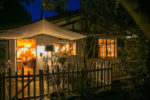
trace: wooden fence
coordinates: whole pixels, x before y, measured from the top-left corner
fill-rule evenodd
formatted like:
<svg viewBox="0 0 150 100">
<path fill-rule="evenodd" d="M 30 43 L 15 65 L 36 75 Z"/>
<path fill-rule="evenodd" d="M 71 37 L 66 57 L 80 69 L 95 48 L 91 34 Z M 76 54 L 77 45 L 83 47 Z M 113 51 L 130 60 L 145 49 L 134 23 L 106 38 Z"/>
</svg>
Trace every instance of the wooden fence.
<svg viewBox="0 0 150 100">
<path fill-rule="evenodd" d="M 146 72 L 146 62 L 141 62 L 127 61 L 129 62 L 119 63 L 115 63 L 111 64 L 112 70 L 112 81 L 120 80 L 131 79 L 132 78 L 139 73 L 143 72 L 142 71 Z"/>
<path fill-rule="evenodd" d="M 79 93 L 91 90 L 90 91 L 103 88 L 105 90 L 111 89 L 112 81 L 124 79 L 129 78 L 131 78 L 132 74 L 140 73 L 141 70 L 143 70 L 145 62 L 141 63 L 142 62 L 129 62 L 124 64 L 118 63 L 113 63 L 109 61 L 104 61 L 106 62 L 96 62 L 95 66 L 92 69 L 91 67 L 87 68 L 87 67 L 83 69 L 77 65 L 75 66 L 68 66 L 67 69 L 60 70 L 58 67 L 56 70 L 49 71 L 49 69 L 36 71 L 35 66 L 33 72 L 33 73 L 28 72 L 28 74 L 24 74 L 24 70 L 22 67 L 22 73 L 21 75 L 16 72 L 13 76 L 10 68 L 7 73 L 5 72 L 1 73 L 0 76 L 0 100 L 17 100 L 32 99 L 37 100 L 35 99 L 40 99 L 40 100 L 46 97 L 50 98 L 53 94 L 57 95 L 57 97 L 61 97 L 60 95 L 61 93 L 74 94 L 81 94 Z"/>
<path fill-rule="evenodd" d="M 66 70 L 60 70 L 58 67 L 56 71 L 54 70 L 52 70 L 52 72 L 50 72 L 48 67 L 47 70 L 39 70 L 39 72 L 37 74 L 34 67 L 33 74 L 29 74 L 31 73 L 29 71 L 27 75 L 24 74 L 24 70 L 22 66 L 22 74 L 20 75 L 18 75 L 17 71 L 13 76 L 10 68 L 7 76 L 6 73 L 4 73 L 0 74 L 0 100 L 15 100 L 34 99 L 34 100 L 38 99 L 42 100 L 44 97 L 48 97 L 49 98 L 54 93 L 60 97 L 60 93 L 74 94 L 75 93 L 80 94 L 78 93 L 83 92 L 82 89 L 87 91 L 96 89 L 105 88 L 110 88 L 111 86 L 111 78 L 112 74 L 111 69 L 111 65 L 107 66 L 107 68 L 105 64 L 99 64 L 100 67 L 96 67 L 99 66 L 97 65 L 93 68 L 79 68 L 78 65 L 74 66 L 75 69 L 69 69 L 73 67 L 72 66 L 68 66 Z"/>
</svg>

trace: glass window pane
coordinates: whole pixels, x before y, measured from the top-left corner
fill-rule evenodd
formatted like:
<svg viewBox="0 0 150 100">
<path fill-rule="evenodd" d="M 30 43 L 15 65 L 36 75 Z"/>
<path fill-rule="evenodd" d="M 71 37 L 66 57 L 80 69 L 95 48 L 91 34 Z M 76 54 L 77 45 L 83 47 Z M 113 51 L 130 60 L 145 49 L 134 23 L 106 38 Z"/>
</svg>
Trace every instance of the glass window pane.
<svg viewBox="0 0 150 100">
<path fill-rule="evenodd" d="M 75 55 L 76 54 L 76 50 L 75 43 L 56 43 L 55 46 L 55 52 L 56 54 L 67 55 Z"/>
<path fill-rule="evenodd" d="M 103 56 L 101 57 L 106 57 L 106 39 L 104 39 L 103 46 Z"/>
<path fill-rule="evenodd" d="M 113 43 L 116 43 L 116 39 L 100 39 L 98 40 L 99 44 L 99 57 L 116 57 L 116 54 L 114 53 L 118 53 L 116 51 L 116 44 Z M 107 52 L 106 51 L 107 48 Z M 105 54 L 107 53 L 107 55 Z"/>
<path fill-rule="evenodd" d="M 114 39 L 111 39 L 111 44 L 114 44 Z"/>
</svg>

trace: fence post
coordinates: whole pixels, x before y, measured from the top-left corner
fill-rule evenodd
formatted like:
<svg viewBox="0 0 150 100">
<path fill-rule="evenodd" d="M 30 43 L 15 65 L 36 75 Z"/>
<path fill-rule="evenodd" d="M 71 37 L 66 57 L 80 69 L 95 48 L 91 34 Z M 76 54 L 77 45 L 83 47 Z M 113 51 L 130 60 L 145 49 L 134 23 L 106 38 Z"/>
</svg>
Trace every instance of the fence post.
<svg viewBox="0 0 150 100">
<path fill-rule="evenodd" d="M 69 93 L 69 67 L 71 66 L 68 66 L 68 74 L 67 72 L 68 76 L 67 84 L 68 90 L 67 88 L 68 91 L 68 95 Z"/>
<path fill-rule="evenodd" d="M 35 70 L 35 66 L 34 68 L 34 74 L 33 72 L 34 76 L 34 78 L 33 76 L 34 80 L 33 86 L 34 88 L 34 100 L 36 100 L 36 83 Z"/>
<path fill-rule="evenodd" d="M 60 85 L 59 81 L 60 83 L 59 76 L 59 67 L 57 67 L 57 82 L 56 80 L 57 83 L 56 84 L 59 91 L 59 83 Z"/>
<path fill-rule="evenodd" d="M 12 85 L 11 80 L 11 68 L 9 68 L 9 100 L 11 100 L 11 83 Z"/>
<path fill-rule="evenodd" d="M 3 100 L 5 100 L 5 72 L 3 72 L 2 75 L 3 81 L 2 79 L 3 83 L 2 85 L 3 87 L 3 92 L 2 90 L 3 94 Z"/>
<path fill-rule="evenodd" d="M 103 75 L 104 79 L 104 89 L 105 87 L 105 75 L 106 77 L 105 73 L 106 75 L 105 70 L 106 66 L 106 62 L 104 62 L 103 69 L 104 75 L 103 73 L 104 77 Z"/>
<path fill-rule="evenodd" d="M 74 79 L 74 69 L 72 69 L 72 79 L 71 77 L 72 83 L 72 90 L 74 90 L 74 81 L 73 83 Z"/>
<path fill-rule="evenodd" d="M 4 97 L 3 94 L 4 89 L 3 88 L 3 80 L 4 76 L 3 78 L 3 73 L 1 74 L 0 72 L 0 86 L 1 88 L 2 87 L 1 89 L 0 87 L 0 95 L 0 99 L 3 100 Z"/>
<path fill-rule="evenodd" d="M 42 78 L 41 74 L 42 76 L 42 72 L 43 71 L 39 70 L 39 92 L 40 100 L 42 100 L 42 85 L 41 87 L 42 83 L 41 85 Z"/>
<path fill-rule="evenodd" d="M 94 64 L 94 82 L 96 79 L 96 72 L 95 74 L 96 70 L 96 66 L 95 65 L 97 64 Z"/>
<path fill-rule="evenodd" d="M 90 81 L 92 81 L 91 70 L 91 65 L 90 68 Z"/>
<path fill-rule="evenodd" d="M 40 82 L 39 80 L 40 84 L 40 100 L 42 100 L 44 97 L 44 86 L 43 81 L 44 83 L 43 76 L 43 70 L 40 70 Z"/>
<path fill-rule="evenodd" d="M 86 91 L 86 96 L 88 92 L 88 86 L 89 88 L 88 81 L 88 75 L 87 64 L 85 62 L 85 72 L 86 84 L 86 89 L 85 87 Z"/>
<path fill-rule="evenodd" d="M 28 99 L 30 100 L 30 74 L 28 70 Z"/>
<path fill-rule="evenodd" d="M 50 97 L 49 86 L 49 67 L 47 65 L 47 86 L 48 98 Z"/>
<path fill-rule="evenodd" d="M 42 99 L 44 99 L 44 78 L 43 69 L 41 73 L 42 83 Z"/>
<path fill-rule="evenodd" d="M 110 66 L 111 62 L 109 60 L 107 70 L 107 87 L 109 87 L 109 74 Z"/>
<path fill-rule="evenodd" d="M 64 92 L 64 72 L 65 74 L 64 69 L 63 67 L 63 74 L 62 72 L 63 76 L 63 88 L 62 86 Z"/>
<path fill-rule="evenodd" d="M 77 90 L 78 88 L 78 74 L 79 76 L 78 64 L 77 64 L 76 68 L 77 66 Z"/>
<path fill-rule="evenodd" d="M 55 86 L 54 82 L 55 78 L 54 72 L 54 68 L 52 71 L 52 79 L 53 91 L 54 93 L 54 84 Z"/>
<path fill-rule="evenodd" d="M 18 73 L 16 71 L 16 100 L 18 100 Z"/>
<path fill-rule="evenodd" d="M 23 89 L 24 85 L 24 68 L 22 66 L 22 100 L 24 100 L 24 87 Z"/>
<path fill-rule="evenodd" d="M 112 63 L 110 66 L 110 75 L 111 75 L 110 79 L 111 77 L 110 82 L 110 90 L 112 87 L 112 79 L 113 75 L 111 74 L 113 74 L 112 69 Z"/>
<path fill-rule="evenodd" d="M 0 87 L 2 87 L 2 76 L 0 72 Z M 3 94 L 2 90 L 4 89 L 0 88 L 0 99 L 2 100 L 2 92 Z"/>
<path fill-rule="evenodd" d="M 80 81 L 80 92 L 82 96 L 83 94 L 83 80 L 82 80 L 84 75 L 83 68 L 81 68 L 81 72 L 80 77 L 81 78 Z"/>
<path fill-rule="evenodd" d="M 99 85 L 99 67 L 97 65 L 97 88 Z M 98 65 L 99 65 L 99 64 L 98 63 Z"/>
<path fill-rule="evenodd" d="M 100 83 L 101 87 L 103 83 L 103 73 L 102 69 L 103 67 L 103 63 L 101 61 L 101 68 L 100 66 L 101 71 L 100 69 L 101 73 Z"/>
</svg>

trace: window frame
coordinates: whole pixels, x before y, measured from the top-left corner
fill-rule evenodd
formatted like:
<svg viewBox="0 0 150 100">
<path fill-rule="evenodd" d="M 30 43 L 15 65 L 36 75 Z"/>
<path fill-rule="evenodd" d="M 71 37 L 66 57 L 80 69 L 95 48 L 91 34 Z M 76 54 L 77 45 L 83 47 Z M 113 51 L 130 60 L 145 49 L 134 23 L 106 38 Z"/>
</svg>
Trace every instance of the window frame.
<svg viewBox="0 0 150 100">
<path fill-rule="evenodd" d="M 76 46 L 76 42 L 58 42 L 53 44 L 54 46 L 54 52 L 56 55 L 67 56 L 76 56 L 77 52 L 76 49 L 77 51 Z M 58 44 L 60 45 L 63 44 L 67 45 L 65 44 L 74 44 L 75 48 L 74 48 L 75 50 L 75 54 L 70 54 L 64 53 L 66 54 L 61 54 L 59 50 L 57 54 L 55 51 L 55 47 L 57 47 L 54 45 Z M 66 45 L 65 47 L 65 53 L 66 51 Z"/>
<path fill-rule="evenodd" d="M 98 58 L 116 58 L 117 56 L 117 38 L 113 37 L 99 37 L 98 40 Z M 100 45 L 99 40 L 101 39 L 105 39 L 106 41 L 105 45 L 106 43 L 106 47 L 104 48 L 106 48 L 105 53 L 106 56 L 105 57 L 101 56 L 100 57 L 100 52 L 99 48 L 100 50 Z M 114 40 L 114 43 L 111 43 L 110 41 L 110 47 L 111 49 L 111 44 L 114 44 L 114 56 L 112 57 L 113 56 L 108 57 L 108 49 L 107 51 L 108 45 L 108 41 L 107 40 L 109 39 L 111 40 L 109 41 Z M 103 42 L 103 44 L 104 44 L 104 43 Z"/>
</svg>

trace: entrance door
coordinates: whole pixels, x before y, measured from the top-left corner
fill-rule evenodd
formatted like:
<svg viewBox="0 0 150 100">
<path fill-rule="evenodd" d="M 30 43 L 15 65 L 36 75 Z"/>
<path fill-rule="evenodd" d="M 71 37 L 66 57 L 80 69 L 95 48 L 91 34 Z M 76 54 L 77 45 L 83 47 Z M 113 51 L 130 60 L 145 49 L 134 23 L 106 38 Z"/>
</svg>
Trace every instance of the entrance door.
<svg viewBox="0 0 150 100">
<path fill-rule="evenodd" d="M 36 40 L 34 39 L 18 39 L 17 42 L 17 64 L 18 74 L 21 74 L 22 66 L 24 69 L 24 74 L 27 74 L 29 70 L 30 73 L 33 73 L 33 67 L 37 66 L 36 65 Z"/>
</svg>

